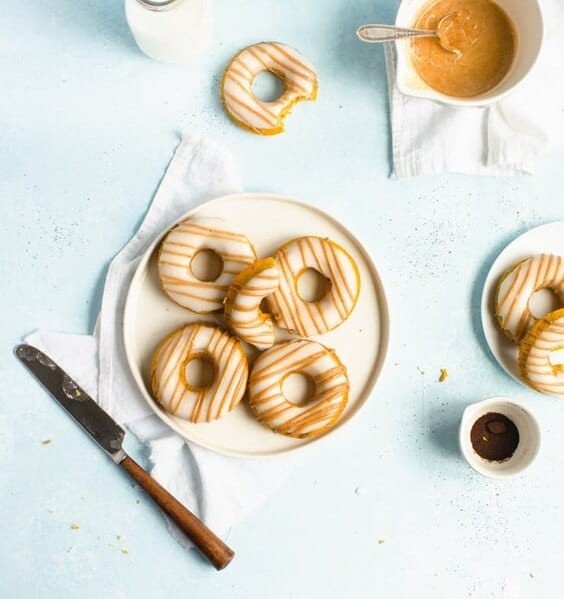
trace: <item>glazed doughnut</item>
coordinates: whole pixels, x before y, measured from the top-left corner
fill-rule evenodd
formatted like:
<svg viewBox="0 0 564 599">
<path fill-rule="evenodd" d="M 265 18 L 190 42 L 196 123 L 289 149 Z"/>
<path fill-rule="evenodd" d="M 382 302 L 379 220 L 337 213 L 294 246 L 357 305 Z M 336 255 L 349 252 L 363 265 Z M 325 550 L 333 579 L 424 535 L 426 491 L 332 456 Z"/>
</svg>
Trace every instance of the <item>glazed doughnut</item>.
<svg viewBox="0 0 564 599">
<path fill-rule="evenodd" d="M 303 100 L 316 100 L 318 85 L 316 72 L 311 64 L 296 50 L 284 44 L 272 42 L 265 42 L 246 47 L 234 57 L 223 74 L 221 89 L 222 102 L 226 111 L 233 121 L 242 127 L 261 135 L 271 135 L 281 133 L 284 129 L 284 119 L 295 104 Z M 269 102 L 259 100 L 254 93 L 252 87 L 256 75 L 262 71 L 269 71 L 276 75 L 284 82 L 285 88 L 281 96 L 276 100 Z"/>
<path fill-rule="evenodd" d="M 333 426 L 347 404 L 349 387 L 346 369 L 334 352 L 314 340 L 294 340 L 276 345 L 260 355 L 253 366 L 249 381 L 249 402 L 259 421 L 274 431 L 296 438 L 309 438 L 319 436 Z M 315 385 L 314 397 L 304 405 L 298 405 L 287 400 L 283 395 L 282 386 L 286 377 L 296 372 L 311 377 Z"/>
<path fill-rule="evenodd" d="M 279 288 L 267 300 L 268 305 L 278 324 L 283 328 L 305 337 L 324 333 L 337 327 L 348 318 L 357 302 L 360 289 L 360 278 L 357 266 L 353 258 L 339 245 L 328 239 L 310 236 L 294 239 L 282 246 L 276 253 L 275 257 L 280 267 L 281 275 Z M 314 302 L 309 302 L 300 298 L 297 291 L 297 281 L 303 272 L 309 268 L 315 269 L 329 281 L 329 289 L 322 298 Z"/>
<path fill-rule="evenodd" d="M 533 388 L 543 393 L 564 396 L 564 308 L 553 312 L 536 322 L 526 335 L 520 346 L 519 359 L 520 376 L 524 382 Z M 551 362 L 551 354 L 559 353 L 561 359 Z"/>
<path fill-rule="evenodd" d="M 187 220 L 174 227 L 166 236 L 161 244 L 158 256 L 158 273 L 162 289 L 174 302 L 197 313 L 205 314 L 223 309 L 223 302 L 229 287 L 237 274 L 256 259 L 255 249 L 245 235 L 235 230 L 221 219 L 210 217 L 199 217 Z M 221 272 L 214 281 L 202 281 L 192 271 L 192 261 L 199 252 L 211 249 L 221 260 Z"/>
<path fill-rule="evenodd" d="M 261 310 L 261 300 L 278 288 L 280 272 L 274 258 L 266 258 L 257 261 L 239 273 L 229 289 L 225 302 L 225 315 L 227 323 L 233 332 L 242 340 L 253 345 L 260 350 L 265 350 L 274 344 L 275 337 L 272 317 Z"/>
<path fill-rule="evenodd" d="M 169 413 L 194 423 L 207 422 L 220 418 L 230 411 L 239 403 L 245 392 L 248 375 L 248 365 L 245 353 L 240 343 L 227 332 L 219 327 L 207 324 L 197 323 L 187 325 L 172 332 L 158 346 L 153 356 L 150 369 L 150 384 L 154 398 Z M 195 359 L 207 360 L 212 364 L 214 372 L 212 384 L 205 387 L 193 387 L 186 378 L 186 364 Z"/>
<path fill-rule="evenodd" d="M 514 342 L 519 342 L 535 319 L 529 309 L 529 301 L 534 293 L 545 288 L 551 289 L 559 296 L 560 300 L 564 305 L 564 260 L 561 256 L 543 254 L 523 260 L 503 275 L 499 281 L 496 294 L 495 311 L 496 318 L 503 333 Z"/>
</svg>

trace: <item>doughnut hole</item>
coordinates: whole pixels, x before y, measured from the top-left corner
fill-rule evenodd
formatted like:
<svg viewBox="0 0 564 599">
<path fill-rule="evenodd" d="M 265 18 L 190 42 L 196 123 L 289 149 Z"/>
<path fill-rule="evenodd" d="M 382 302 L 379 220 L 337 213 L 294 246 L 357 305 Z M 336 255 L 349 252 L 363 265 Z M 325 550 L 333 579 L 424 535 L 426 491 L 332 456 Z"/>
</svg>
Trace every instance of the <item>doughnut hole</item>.
<svg viewBox="0 0 564 599">
<path fill-rule="evenodd" d="M 544 288 L 534 293 L 529 300 L 528 306 L 531 313 L 536 319 L 541 319 L 549 313 L 562 307 L 561 301 L 556 293 L 552 290 L 548 288 Z"/>
<path fill-rule="evenodd" d="M 267 314 L 267 315 L 271 314 L 271 311 L 270 306 L 268 302 L 268 297 L 264 297 L 261 301 L 259 305 L 259 309 L 262 314 Z"/>
<path fill-rule="evenodd" d="M 312 400 L 314 396 L 316 388 L 313 378 L 307 374 L 297 372 L 289 374 L 285 377 L 282 383 L 282 393 L 285 399 L 289 402 L 296 405 L 303 405 Z"/>
<path fill-rule="evenodd" d="M 257 99 L 264 102 L 272 102 L 278 99 L 284 93 L 285 85 L 282 79 L 274 73 L 266 70 L 258 73 L 255 77 L 252 84 L 252 91 Z"/>
<path fill-rule="evenodd" d="M 203 282 L 210 282 L 214 281 L 219 277 L 223 270 L 223 258 L 212 249 L 201 249 L 196 252 L 190 263 L 190 269 L 194 277 Z"/>
<path fill-rule="evenodd" d="M 305 268 L 298 276 L 296 282 L 296 288 L 298 296 L 305 302 L 313 303 L 321 300 L 329 291 L 331 287 L 331 281 L 317 270 L 312 268 Z"/>
<path fill-rule="evenodd" d="M 185 377 L 188 387 L 193 390 L 204 389 L 211 387 L 215 378 L 216 370 L 213 359 L 209 356 L 202 354 L 198 354 L 189 358 L 185 365 Z"/>
</svg>

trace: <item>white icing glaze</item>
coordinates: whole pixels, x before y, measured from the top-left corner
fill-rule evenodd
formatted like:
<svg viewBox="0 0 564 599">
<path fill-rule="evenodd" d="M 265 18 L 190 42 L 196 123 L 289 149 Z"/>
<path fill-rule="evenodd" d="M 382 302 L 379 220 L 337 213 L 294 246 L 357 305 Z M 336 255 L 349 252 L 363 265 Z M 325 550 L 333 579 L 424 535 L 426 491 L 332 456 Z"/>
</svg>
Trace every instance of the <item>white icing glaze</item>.
<svg viewBox="0 0 564 599">
<path fill-rule="evenodd" d="M 222 417 L 236 406 L 244 395 L 248 376 L 248 365 L 244 351 L 240 343 L 227 332 L 216 326 L 204 324 L 190 324 L 175 331 L 165 338 L 156 350 L 152 360 L 150 377 L 152 391 L 155 398 L 167 412 L 193 422 L 208 422 Z M 209 360 L 214 365 L 214 379 L 209 387 L 200 388 L 191 386 L 186 379 L 186 366 L 191 360 L 196 358 Z"/>
<path fill-rule="evenodd" d="M 564 364 L 552 361 L 556 355 L 561 353 L 564 348 L 564 308 L 548 315 L 536 323 L 526 336 L 520 347 L 519 363 L 521 375 L 524 381 L 532 387 L 543 393 L 564 396 Z"/>
<path fill-rule="evenodd" d="M 274 324 L 271 316 L 262 312 L 260 306 L 262 299 L 274 292 L 278 288 L 280 273 L 275 261 L 271 257 L 256 262 L 237 275 L 236 279 L 230 288 L 226 299 L 225 312 L 227 322 L 235 334 L 244 341 L 253 345 L 260 350 L 265 350 L 275 343 Z"/>
<path fill-rule="evenodd" d="M 210 217 L 191 218 L 179 224 L 168 233 L 161 244 L 158 259 L 158 272 L 162 288 L 171 299 L 182 306 L 201 314 L 209 313 L 223 309 L 223 301 L 229 287 L 237 274 L 256 259 L 254 248 L 245 235 L 235 230 L 222 219 Z M 192 271 L 191 264 L 194 257 L 202 250 L 213 250 L 222 260 L 222 271 L 216 280 L 207 282 L 197 278 Z"/>
<path fill-rule="evenodd" d="M 317 76 L 313 67 L 298 51 L 284 44 L 272 42 L 264 42 L 245 48 L 234 58 L 224 73 L 222 89 L 222 95 L 225 108 L 235 121 L 258 133 L 276 133 L 283 130 L 283 120 L 289 107 L 299 100 L 315 100 L 317 92 Z M 255 77 L 259 72 L 267 70 L 277 75 L 285 82 L 285 90 L 279 98 L 271 102 L 265 102 L 258 99 L 253 92 L 252 85 Z"/>
<path fill-rule="evenodd" d="M 280 248 L 275 256 L 280 268 L 281 276 L 279 288 L 267 299 L 270 309 L 281 327 L 305 337 L 324 333 L 337 327 L 348 318 L 355 306 L 360 289 L 360 281 L 357 267 L 351 256 L 342 248 L 330 240 L 318 237 L 303 237 L 291 241 Z M 297 279 L 306 268 L 314 268 L 330 281 L 330 287 L 326 295 L 318 301 L 310 302 L 302 300 L 297 293 Z"/>
<path fill-rule="evenodd" d="M 545 288 L 550 288 L 557 293 L 564 305 L 564 259 L 559 256 L 544 254 L 529 258 L 518 264 L 502 278 L 498 287 L 496 299 L 496 317 L 504 333 L 514 341 L 519 341 L 535 320 L 529 309 L 529 300 L 535 292 Z"/>
<path fill-rule="evenodd" d="M 346 369 L 333 351 L 315 341 L 307 340 L 295 340 L 276 345 L 259 356 L 253 367 L 249 381 L 249 402 L 258 419 L 274 431 L 290 436 L 301 438 L 317 436 L 332 427 L 347 404 L 349 387 Z M 311 377 L 315 385 L 314 397 L 303 406 L 287 401 L 282 392 L 284 378 L 293 373 L 301 373 Z"/>
</svg>

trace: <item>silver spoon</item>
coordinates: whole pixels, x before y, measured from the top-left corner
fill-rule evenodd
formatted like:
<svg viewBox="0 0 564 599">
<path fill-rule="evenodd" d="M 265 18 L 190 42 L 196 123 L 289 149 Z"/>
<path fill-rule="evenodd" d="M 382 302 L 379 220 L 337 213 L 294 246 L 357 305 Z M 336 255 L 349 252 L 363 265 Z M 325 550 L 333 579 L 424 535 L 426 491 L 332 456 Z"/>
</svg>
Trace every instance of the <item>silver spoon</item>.
<svg viewBox="0 0 564 599">
<path fill-rule="evenodd" d="M 449 21 L 454 17 L 456 17 L 456 13 L 450 13 L 441 18 L 437 26 L 437 30 L 415 29 L 387 25 L 375 24 L 367 24 L 362 26 L 357 29 L 357 35 L 362 41 L 370 43 L 379 43 L 392 41 L 409 38 L 430 37 L 434 37 L 439 38 L 441 44 L 446 50 L 457 53 L 455 49 L 451 48 L 445 35 L 449 25 Z"/>
</svg>

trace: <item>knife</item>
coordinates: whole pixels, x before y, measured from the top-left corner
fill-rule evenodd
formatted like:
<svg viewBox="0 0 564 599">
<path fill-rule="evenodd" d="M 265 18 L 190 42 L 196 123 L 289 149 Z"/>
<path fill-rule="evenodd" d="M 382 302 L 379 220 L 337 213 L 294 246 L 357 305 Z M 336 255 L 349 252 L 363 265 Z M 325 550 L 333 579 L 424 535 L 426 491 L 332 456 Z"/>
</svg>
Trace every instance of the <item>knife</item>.
<svg viewBox="0 0 564 599">
<path fill-rule="evenodd" d="M 115 463 L 125 470 L 181 529 L 207 559 L 219 570 L 227 566 L 234 556 L 234 552 L 202 522 L 167 491 L 124 451 L 122 445 L 125 432 L 90 396 L 49 357 L 33 346 L 23 344 L 16 347 L 15 354 L 25 366 L 44 386 L 59 403 L 90 435 Z"/>
</svg>

